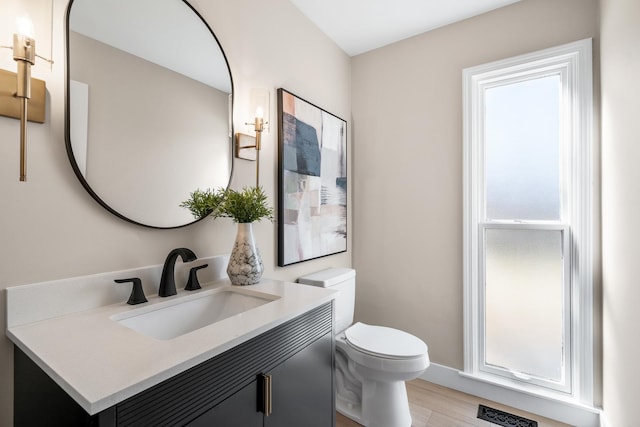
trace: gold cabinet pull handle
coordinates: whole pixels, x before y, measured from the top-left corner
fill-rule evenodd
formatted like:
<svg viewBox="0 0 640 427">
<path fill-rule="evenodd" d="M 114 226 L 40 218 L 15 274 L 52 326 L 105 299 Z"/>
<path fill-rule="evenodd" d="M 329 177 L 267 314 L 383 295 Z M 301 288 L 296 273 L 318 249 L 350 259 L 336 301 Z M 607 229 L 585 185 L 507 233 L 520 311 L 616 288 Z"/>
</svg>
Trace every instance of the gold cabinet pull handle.
<svg viewBox="0 0 640 427">
<path fill-rule="evenodd" d="M 266 415 L 264 416 L 269 416 L 272 412 L 272 376 L 269 374 L 261 374 L 260 376 L 262 392 L 262 412 Z"/>
<path fill-rule="evenodd" d="M 272 404 L 273 400 L 272 391 L 272 377 L 269 373 L 265 376 L 266 378 L 267 395 L 266 404 L 266 408 L 265 415 L 268 416 L 272 413 Z"/>
</svg>

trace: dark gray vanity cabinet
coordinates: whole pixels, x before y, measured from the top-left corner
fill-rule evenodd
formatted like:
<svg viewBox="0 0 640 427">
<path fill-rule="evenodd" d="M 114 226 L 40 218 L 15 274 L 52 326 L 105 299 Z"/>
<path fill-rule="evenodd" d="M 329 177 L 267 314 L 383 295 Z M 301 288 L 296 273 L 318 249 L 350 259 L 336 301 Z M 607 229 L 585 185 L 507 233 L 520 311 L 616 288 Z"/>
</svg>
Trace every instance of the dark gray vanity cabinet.
<svg viewBox="0 0 640 427">
<path fill-rule="evenodd" d="M 16 347 L 14 426 L 53 425 L 78 426 L 127 426 L 254 427 L 330 427 L 335 425 L 334 386 L 334 351 L 332 303 L 327 303 L 291 320 L 120 403 L 91 417 L 25 355 Z"/>
<path fill-rule="evenodd" d="M 259 374 L 255 380 L 215 407 L 205 414 L 188 424 L 189 427 L 206 427 L 213 426 L 236 427 L 273 427 L 284 426 L 325 427 L 334 426 L 334 399 L 332 391 L 332 374 L 321 367 L 327 365 L 326 350 L 331 347 L 331 334 L 327 334 L 298 353 L 264 374 Z M 263 378 L 269 376 L 269 383 Z"/>
</svg>

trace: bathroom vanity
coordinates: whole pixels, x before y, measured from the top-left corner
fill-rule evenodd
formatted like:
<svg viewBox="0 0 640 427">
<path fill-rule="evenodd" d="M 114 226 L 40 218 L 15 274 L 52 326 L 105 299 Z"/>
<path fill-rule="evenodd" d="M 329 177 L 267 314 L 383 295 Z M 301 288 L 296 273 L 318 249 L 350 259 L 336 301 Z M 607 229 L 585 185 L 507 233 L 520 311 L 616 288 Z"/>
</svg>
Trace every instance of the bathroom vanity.
<svg viewBox="0 0 640 427">
<path fill-rule="evenodd" d="M 335 424 L 334 385 L 333 291 L 299 284 L 266 280 L 249 287 L 231 287 L 225 279 L 208 282 L 202 279 L 203 289 L 196 291 L 179 291 L 177 296 L 162 298 L 147 293 L 148 303 L 132 306 L 126 304 L 126 295 L 112 280 L 135 274 L 150 283 L 159 274 L 156 267 L 17 287 L 7 289 L 8 336 L 15 344 L 15 387 L 14 422 L 15 426 L 50 425 L 128 426 L 133 425 L 245 426 L 331 426 Z M 194 319 L 195 323 L 166 333 L 166 325 L 148 326 L 158 322 L 158 314 L 166 314 L 173 323 L 182 323 L 178 316 L 171 319 L 171 311 L 179 311 L 188 306 L 184 316 Z M 219 301 L 224 294 L 240 301 L 234 309 L 231 298 L 215 308 L 224 318 L 201 317 L 195 304 Z M 77 296 L 71 303 L 63 304 L 65 293 Z M 208 259 L 213 271 L 224 261 Z M 252 299 L 264 299 L 254 305 Z"/>
</svg>

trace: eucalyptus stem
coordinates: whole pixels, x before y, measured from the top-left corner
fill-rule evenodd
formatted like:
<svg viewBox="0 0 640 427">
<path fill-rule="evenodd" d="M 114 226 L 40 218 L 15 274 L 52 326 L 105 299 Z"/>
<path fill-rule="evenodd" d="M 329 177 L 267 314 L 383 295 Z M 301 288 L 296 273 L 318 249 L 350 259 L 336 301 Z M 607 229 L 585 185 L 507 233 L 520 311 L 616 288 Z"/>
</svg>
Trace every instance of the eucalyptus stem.
<svg viewBox="0 0 640 427">
<path fill-rule="evenodd" d="M 190 198 L 180 204 L 180 206 L 189 209 L 193 216 L 197 218 L 202 218 L 206 216 L 210 216 L 214 218 L 223 217 L 231 218 L 238 223 L 250 223 L 266 219 L 274 222 L 274 212 L 272 207 L 268 204 L 266 195 L 261 187 L 244 187 L 240 192 L 232 189 L 202 190 L 198 189 L 191 193 Z"/>
</svg>

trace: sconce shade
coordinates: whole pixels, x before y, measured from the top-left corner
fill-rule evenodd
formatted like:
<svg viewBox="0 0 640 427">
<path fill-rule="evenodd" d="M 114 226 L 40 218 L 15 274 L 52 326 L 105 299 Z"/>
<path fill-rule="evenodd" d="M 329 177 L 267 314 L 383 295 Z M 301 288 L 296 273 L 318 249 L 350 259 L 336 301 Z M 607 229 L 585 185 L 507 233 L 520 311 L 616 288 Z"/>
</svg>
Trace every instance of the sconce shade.
<svg viewBox="0 0 640 427">
<path fill-rule="evenodd" d="M 11 118 L 20 119 L 20 115 L 21 107 L 20 98 L 16 97 L 17 87 L 17 74 L 6 70 L 0 70 L 0 115 Z M 45 119 L 46 83 L 42 80 L 31 78 L 31 96 L 29 101 L 28 116 L 29 121 L 40 123 L 44 123 Z"/>
</svg>

